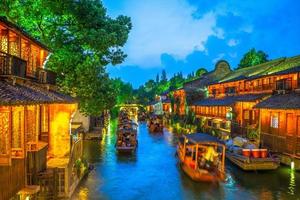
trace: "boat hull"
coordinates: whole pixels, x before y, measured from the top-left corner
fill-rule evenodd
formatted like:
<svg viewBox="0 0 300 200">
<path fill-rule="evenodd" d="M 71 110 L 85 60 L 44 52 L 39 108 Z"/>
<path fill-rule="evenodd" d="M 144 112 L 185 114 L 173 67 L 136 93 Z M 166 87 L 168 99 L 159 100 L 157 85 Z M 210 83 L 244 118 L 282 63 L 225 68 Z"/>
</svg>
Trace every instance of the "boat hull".
<svg viewBox="0 0 300 200">
<path fill-rule="evenodd" d="M 136 146 L 134 147 L 116 147 L 117 151 L 120 153 L 131 153 L 136 151 Z"/>
<path fill-rule="evenodd" d="M 242 156 L 240 156 L 227 152 L 226 154 L 226 158 L 232 162 L 234 164 L 242 169 L 246 171 L 255 171 L 262 170 L 260 171 L 267 170 L 273 170 L 277 169 L 280 165 L 280 164 L 279 160 L 267 158 L 265 159 L 263 158 L 259 159 L 255 159 L 251 160 L 250 158 L 247 159 Z"/>
<path fill-rule="evenodd" d="M 224 181 L 224 175 L 223 177 L 218 175 L 213 175 L 209 173 L 204 173 L 198 172 L 195 170 L 191 168 L 185 164 L 181 162 L 180 161 L 180 165 L 182 169 L 185 173 L 186 174 L 194 181 L 199 182 L 215 182 Z"/>
</svg>

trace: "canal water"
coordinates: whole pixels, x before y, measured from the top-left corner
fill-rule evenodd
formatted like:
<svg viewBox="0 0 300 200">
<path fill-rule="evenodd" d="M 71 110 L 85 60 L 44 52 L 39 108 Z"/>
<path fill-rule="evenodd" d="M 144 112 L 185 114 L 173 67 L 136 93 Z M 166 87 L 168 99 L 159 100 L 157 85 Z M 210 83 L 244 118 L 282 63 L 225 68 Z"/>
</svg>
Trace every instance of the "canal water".
<svg viewBox="0 0 300 200">
<path fill-rule="evenodd" d="M 112 121 L 109 130 L 104 136 L 102 141 L 85 141 L 85 158 L 96 167 L 82 182 L 75 192 L 71 199 L 78 200 L 84 200 L 88 199 L 93 200 L 103 199 L 120 200 L 138 200 L 142 199 L 151 200 L 186 199 L 190 200 L 195 199 L 240 199 L 244 200 L 251 199 L 272 199 L 285 200 L 300 199 L 300 173 L 292 171 L 287 167 L 282 167 L 276 171 L 264 172 L 244 172 L 234 166 L 230 163 L 226 163 L 227 178 L 226 182 L 218 184 L 196 183 L 184 174 L 178 165 L 175 155 L 177 138 L 176 135 L 166 131 L 162 134 L 152 134 L 148 133 L 146 124 L 140 123 L 138 129 L 138 136 L 139 144 L 137 152 L 131 155 L 118 155 L 115 150 L 116 130 L 116 122 Z"/>
</svg>

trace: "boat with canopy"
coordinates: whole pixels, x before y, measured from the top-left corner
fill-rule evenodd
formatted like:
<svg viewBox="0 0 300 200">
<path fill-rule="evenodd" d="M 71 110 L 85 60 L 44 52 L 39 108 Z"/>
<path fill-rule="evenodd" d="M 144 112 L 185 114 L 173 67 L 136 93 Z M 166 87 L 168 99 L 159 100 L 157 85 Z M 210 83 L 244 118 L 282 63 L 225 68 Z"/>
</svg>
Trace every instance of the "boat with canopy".
<svg viewBox="0 0 300 200">
<path fill-rule="evenodd" d="M 177 153 L 182 170 L 192 179 L 195 181 L 204 182 L 213 182 L 224 181 L 225 177 L 225 144 L 218 139 L 210 135 L 202 133 L 195 133 L 184 135 L 178 139 L 179 141 L 177 149 Z"/>
</svg>

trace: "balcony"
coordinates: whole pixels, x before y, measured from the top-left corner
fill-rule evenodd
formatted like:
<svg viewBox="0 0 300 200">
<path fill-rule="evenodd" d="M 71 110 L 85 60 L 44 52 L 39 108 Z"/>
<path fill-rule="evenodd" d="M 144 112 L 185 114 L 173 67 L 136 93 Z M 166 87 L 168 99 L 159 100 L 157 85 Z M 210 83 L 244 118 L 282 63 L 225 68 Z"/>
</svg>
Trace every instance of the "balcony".
<svg viewBox="0 0 300 200">
<path fill-rule="evenodd" d="M 292 90 L 292 80 L 290 79 L 284 79 L 276 81 L 276 90 Z"/>
<path fill-rule="evenodd" d="M 15 76 L 23 78 L 27 77 L 26 76 L 26 68 L 27 64 L 26 61 L 23 60 L 15 56 L 2 52 L 0 52 L 0 76 Z"/>
<path fill-rule="evenodd" d="M 39 68 L 38 67 L 37 76 L 38 80 L 40 83 L 47 84 L 55 85 L 56 83 L 56 77 L 57 77 L 56 73 L 45 69 Z"/>
</svg>

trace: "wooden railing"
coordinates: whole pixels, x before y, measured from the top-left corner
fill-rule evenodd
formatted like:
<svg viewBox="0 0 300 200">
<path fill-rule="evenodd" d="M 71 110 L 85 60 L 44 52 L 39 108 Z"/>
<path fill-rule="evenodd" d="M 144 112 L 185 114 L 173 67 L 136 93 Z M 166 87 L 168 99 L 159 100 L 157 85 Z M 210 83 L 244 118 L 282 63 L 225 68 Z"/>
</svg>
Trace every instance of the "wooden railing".
<svg viewBox="0 0 300 200">
<path fill-rule="evenodd" d="M 263 146 L 275 152 L 285 153 L 292 154 L 300 154 L 300 137 L 294 136 L 284 135 L 286 136 L 280 135 L 276 135 L 262 132 L 260 135 L 260 139 L 262 146 Z"/>
<path fill-rule="evenodd" d="M 26 76 L 26 70 L 27 62 L 15 56 L 2 52 L 0 52 L 0 75 L 11 75 L 20 77 L 25 78 Z"/>
<path fill-rule="evenodd" d="M 36 71 L 28 71 L 27 66 L 27 62 L 18 57 L 9 54 L 4 52 L 0 51 L 0 76 L 14 76 L 24 78 L 28 78 L 37 80 L 41 83 L 55 85 L 56 83 L 56 77 L 57 77 L 56 73 L 49 70 L 43 69 L 38 67 Z"/>
<path fill-rule="evenodd" d="M 74 170 L 74 166 L 77 160 L 82 158 L 83 146 L 83 142 L 80 136 L 79 139 L 75 142 L 73 144 L 70 151 L 69 161 L 68 165 L 67 170 L 68 177 L 65 177 L 65 181 L 66 179 L 68 183 L 67 189 L 69 193 L 73 186 L 74 182 L 76 185 L 76 180 L 80 179 L 74 173 L 73 175 Z"/>
</svg>

